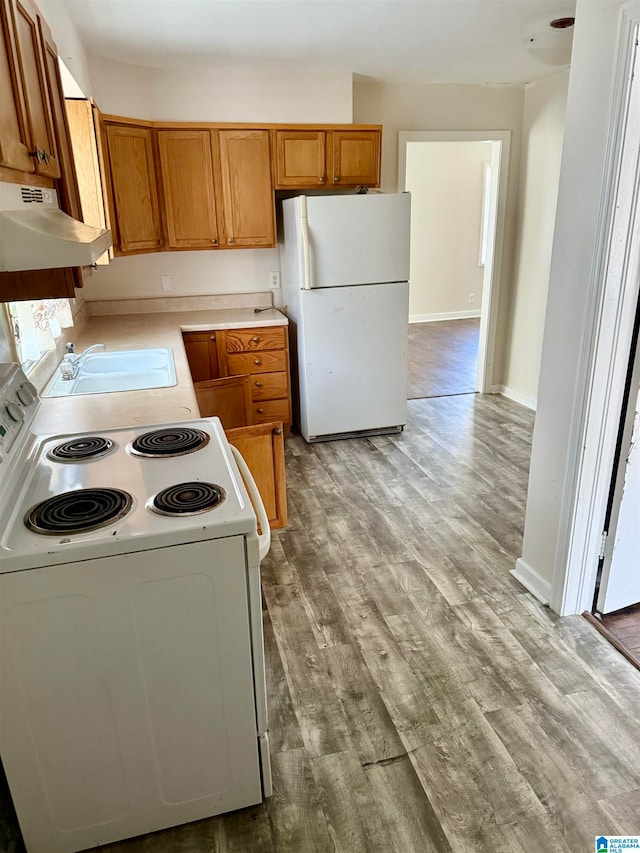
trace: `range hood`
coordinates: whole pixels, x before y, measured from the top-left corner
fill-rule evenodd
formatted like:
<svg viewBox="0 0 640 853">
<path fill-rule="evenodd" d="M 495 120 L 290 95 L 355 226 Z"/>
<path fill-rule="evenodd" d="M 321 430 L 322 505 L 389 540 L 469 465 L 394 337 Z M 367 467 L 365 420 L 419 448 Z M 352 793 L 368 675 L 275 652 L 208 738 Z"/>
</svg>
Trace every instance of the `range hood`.
<svg viewBox="0 0 640 853">
<path fill-rule="evenodd" d="M 53 189 L 0 182 L 0 272 L 86 266 L 94 264 L 112 245 L 111 231 L 87 225 L 67 215 L 59 209 L 57 192 Z"/>
</svg>

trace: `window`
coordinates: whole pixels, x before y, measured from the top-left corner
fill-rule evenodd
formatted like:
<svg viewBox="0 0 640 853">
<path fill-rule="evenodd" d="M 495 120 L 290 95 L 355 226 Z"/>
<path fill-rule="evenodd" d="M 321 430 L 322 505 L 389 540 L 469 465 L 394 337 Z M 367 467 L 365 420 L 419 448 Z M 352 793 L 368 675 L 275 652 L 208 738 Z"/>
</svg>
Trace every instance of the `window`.
<svg viewBox="0 0 640 853">
<path fill-rule="evenodd" d="M 47 352 L 55 349 L 55 341 L 62 333 L 62 329 L 73 326 L 73 321 L 70 301 L 66 299 L 51 299 L 47 300 L 25 301 L 9 303 L 9 311 L 18 357 L 22 365 L 29 369 Z"/>
</svg>

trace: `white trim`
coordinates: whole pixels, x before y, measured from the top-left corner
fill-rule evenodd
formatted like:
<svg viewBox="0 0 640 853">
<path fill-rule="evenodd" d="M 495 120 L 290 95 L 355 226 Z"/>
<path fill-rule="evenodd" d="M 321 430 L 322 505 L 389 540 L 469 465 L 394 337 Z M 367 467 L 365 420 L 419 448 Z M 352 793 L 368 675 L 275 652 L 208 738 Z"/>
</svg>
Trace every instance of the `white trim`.
<svg viewBox="0 0 640 853">
<path fill-rule="evenodd" d="M 486 264 L 484 268 L 484 275 L 476 389 L 482 393 L 490 393 L 493 379 L 500 289 L 502 266 L 511 132 L 502 130 L 469 131 L 400 131 L 398 135 L 398 192 L 404 191 L 406 178 L 406 147 L 408 142 L 467 142 L 479 141 L 492 143 L 491 176 L 492 189 L 489 219 L 494 238 L 488 241 Z"/>
<path fill-rule="evenodd" d="M 638 299 L 640 262 L 638 240 L 632 239 L 637 228 L 640 173 L 637 151 L 623 149 L 629 113 L 632 63 L 636 48 L 637 28 L 640 22 L 640 1 L 633 0 L 621 7 L 616 52 L 616 66 L 610 111 L 609 131 L 598 226 L 586 308 L 585 330 L 570 435 L 570 453 L 564 478 L 564 498 L 554 565 L 551 606 L 560 615 L 569 615 L 592 609 L 600 544 L 611 480 L 636 303 Z M 620 179 L 623 157 L 629 160 L 625 166 L 632 174 Z"/>
<path fill-rule="evenodd" d="M 522 405 L 531 410 L 536 411 L 537 407 L 537 398 L 526 394 L 512 387 L 503 385 L 496 385 L 491 387 L 491 393 L 496 393 L 506 397 Z"/>
<path fill-rule="evenodd" d="M 548 605 L 551 598 L 551 583 L 540 575 L 527 563 L 522 558 L 518 558 L 515 569 L 510 570 L 510 574 L 540 601 L 543 605 Z"/>
<path fill-rule="evenodd" d="M 442 321 L 460 319 L 477 318 L 481 318 L 481 312 L 477 309 L 473 310 L 466 310 L 454 312 L 447 312 L 427 314 L 409 315 L 409 323 L 421 323 Z"/>
</svg>

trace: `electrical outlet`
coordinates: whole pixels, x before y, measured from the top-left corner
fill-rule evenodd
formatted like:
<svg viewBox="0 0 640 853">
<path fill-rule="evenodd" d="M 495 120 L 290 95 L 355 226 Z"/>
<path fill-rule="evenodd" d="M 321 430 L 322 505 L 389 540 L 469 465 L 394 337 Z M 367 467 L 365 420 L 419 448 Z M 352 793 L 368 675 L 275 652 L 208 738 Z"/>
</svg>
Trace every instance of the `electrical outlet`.
<svg viewBox="0 0 640 853">
<path fill-rule="evenodd" d="M 161 284 L 162 292 L 172 292 L 172 279 L 171 275 L 162 275 L 161 278 Z"/>
<path fill-rule="evenodd" d="M 471 292 L 470 294 L 469 292 L 468 299 L 469 303 L 474 303 L 475 301 L 475 293 Z"/>
<path fill-rule="evenodd" d="M 271 271 L 269 274 L 269 285 L 270 289 L 280 289 L 280 271 Z"/>
</svg>

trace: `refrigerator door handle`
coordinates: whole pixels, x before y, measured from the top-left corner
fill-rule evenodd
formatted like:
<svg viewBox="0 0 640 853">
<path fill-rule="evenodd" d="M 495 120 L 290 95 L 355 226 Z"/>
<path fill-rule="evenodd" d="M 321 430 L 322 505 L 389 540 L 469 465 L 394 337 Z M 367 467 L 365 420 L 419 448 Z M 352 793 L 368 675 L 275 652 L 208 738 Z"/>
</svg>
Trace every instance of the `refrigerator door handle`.
<svg viewBox="0 0 640 853">
<path fill-rule="evenodd" d="M 306 196 L 300 196 L 300 218 L 302 251 L 302 286 L 306 291 L 311 289 L 310 243 L 309 238 L 307 206 L 307 200 Z"/>
</svg>

